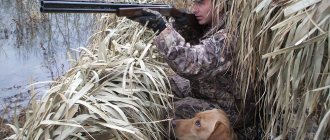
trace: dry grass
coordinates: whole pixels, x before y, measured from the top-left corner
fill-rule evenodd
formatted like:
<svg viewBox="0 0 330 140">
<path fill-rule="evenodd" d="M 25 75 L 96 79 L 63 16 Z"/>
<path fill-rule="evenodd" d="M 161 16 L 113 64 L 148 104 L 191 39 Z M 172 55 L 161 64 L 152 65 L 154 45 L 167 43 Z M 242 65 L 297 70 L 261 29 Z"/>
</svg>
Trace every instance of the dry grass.
<svg viewBox="0 0 330 140">
<path fill-rule="evenodd" d="M 33 109 L 21 131 L 16 128 L 16 135 L 11 136 L 20 139 L 43 138 L 64 139 L 69 138 L 96 137 L 101 134 L 109 132 L 108 139 L 113 137 L 127 139 L 161 139 L 167 135 L 161 123 L 169 112 L 171 96 L 165 74 L 161 67 L 151 64 L 143 58 L 153 54 L 148 49 L 153 46 L 149 43 L 153 34 L 149 32 L 144 33 L 145 29 L 126 19 L 118 19 L 116 24 L 107 31 L 107 35 L 98 47 L 89 50 L 85 48 L 81 48 L 81 58 L 73 68 L 67 72 L 67 74 L 57 81 L 47 94 L 41 99 L 41 103 L 33 102 L 32 107 Z M 133 49 L 136 47 L 142 48 L 140 50 Z M 141 39 L 143 38 L 149 38 L 149 40 Z M 131 32 L 135 34 L 125 34 Z"/>
<path fill-rule="evenodd" d="M 234 2 L 231 21 L 229 24 L 232 33 L 239 34 L 237 48 L 238 55 L 236 68 L 237 76 L 242 82 L 244 89 L 251 85 L 255 86 L 258 103 L 260 107 L 262 127 L 265 134 L 264 139 L 305 139 L 323 139 L 329 136 L 329 107 L 330 103 L 329 92 L 330 79 L 329 70 L 329 53 L 329 2 L 326 0 L 313 0 L 281 1 L 261 0 L 248 2 L 241 0 Z"/>
<path fill-rule="evenodd" d="M 8 139 L 38 139 L 43 138 L 50 139 L 82 139 L 86 138 L 95 139 L 101 138 L 132 139 L 162 139 L 168 136 L 162 122 L 166 122 L 172 109 L 172 97 L 169 86 L 169 82 L 163 69 L 166 65 L 157 59 L 158 55 L 155 51 L 155 47 L 152 43 L 154 33 L 141 26 L 137 23 L 124 18 L 118 18 L 110 14 L 108 15 L 95 15 L 99 21 L 95 22 L 100 25 L 97 32 L 92 36 L 89 48 L 79 48 L 80 56 L 79 60 L 69 59 L 72 63 L 72 67 L 64 76 L 53 82 L 53 86 L 42 98 L 40 102 L 33 100 L 31 102 L 31 109 L 27 113 L 27 120 L 23 126 L 10 125 L 16 133 Z"/>
</svg>

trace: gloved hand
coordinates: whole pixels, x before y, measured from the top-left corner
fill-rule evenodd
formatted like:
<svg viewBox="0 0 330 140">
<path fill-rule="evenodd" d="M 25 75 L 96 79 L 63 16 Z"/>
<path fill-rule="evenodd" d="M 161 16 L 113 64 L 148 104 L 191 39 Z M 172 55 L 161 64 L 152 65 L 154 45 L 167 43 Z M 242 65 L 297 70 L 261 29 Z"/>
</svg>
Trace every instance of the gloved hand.
<svg viewBox="0 0 330 140">
<path fill-rule="evenodd" d="M 148 21 L 148 24 L 146 26 L 154 31 L 154 32 L 159 31 L 158 34 L 166 28 L 166 23 L 162 17 L 162 16 L 159 12 L 148 9 L 143 9 L 142 14 L 142 16 L 138 16 L 126 17 L 128 18 L 135 21 L 140 23 L 140 24 L 144 26 Z"/>
</svg>

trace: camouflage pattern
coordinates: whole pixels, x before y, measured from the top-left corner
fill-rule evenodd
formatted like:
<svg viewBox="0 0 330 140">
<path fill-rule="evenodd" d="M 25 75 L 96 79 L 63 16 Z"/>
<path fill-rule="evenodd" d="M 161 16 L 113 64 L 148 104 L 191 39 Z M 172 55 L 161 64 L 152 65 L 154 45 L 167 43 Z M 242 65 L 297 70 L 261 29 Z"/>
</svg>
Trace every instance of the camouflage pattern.
<svg viewBox="0 0 330 140">
<path fill-rule="evenodd" d="M 230 84 L 234 81 L 231 81 L 232 78 L 228 77 L 229 73 L 228 70 L 231 64 L 231 59 L 230 50 L 224 47 L 226 35 L 225 31 L 221 30 L 213 36 L 206 38 L 200 41 L 200 44 L 195 45 L 191 45 L 185 42 L 185 39 L 170 26 L 162 32 L 157 37 L 155 41 L 161 54 L 165 59 L 171 68 L 179 75 L 189 80 L 191 87 L 191 95 L 188 96 L 200 99 L 206 99 L 213 102 L 217 102 L 221 108 L 223 108 L 227 113 L 231 111 L 238 112 L 235 106 L 235 99 L 239 99 L 240 97 L 237 92 L 233 92 L 236 88 L 234 84 Z M 230 118 L 234 122 L 235 118 Z M 237 112 L 232 114 L 238 114 Z"/>
<path fill-rule="evenodd" d="M 206 37 L 199 40 L 199 44 L 192 45 L 183 38 L 171 25 L 167 25 L 167 28 L 160 33 L 155 39 L 155 43 L 158 48 L 160 53 L 167 62 L 170 67 L 178 74 L 170 78 L 171 84 L 178 99 L 174 104 L 175 110 L 175 119 L 191 118 L 198 112 L 215 108 L 220 108 L 227 113 L 234 129 L 240 129 L 252 123 L 254 118 L 255 106 L 249 95 L 250 98 L 244 102 L 243 101 L 239 93 L 239 87 L 237 83 L 234 79 L 229 70 L 232 63 L 232 53 L 230 47 L 225 47 L 225 43 L 227 35 L 225 30 L 220 30 L 212 36 Z M 245 103 L 246 108 L 242 109 L 243 103 Z"/>
</svg>

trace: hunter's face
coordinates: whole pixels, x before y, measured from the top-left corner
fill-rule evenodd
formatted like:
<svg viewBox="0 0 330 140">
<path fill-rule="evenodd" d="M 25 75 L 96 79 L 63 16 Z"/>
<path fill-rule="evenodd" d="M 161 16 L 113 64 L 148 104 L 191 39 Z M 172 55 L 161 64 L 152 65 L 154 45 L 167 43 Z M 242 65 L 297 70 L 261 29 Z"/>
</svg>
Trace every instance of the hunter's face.
<svg viewBox="0 0 330 140">
<path fill-rule="evenodd" d="M 199 24 L 202 25 L 204 25 L 211 24 L 212 20 L 212 4 L 211 0 L 195 0 L 193 6 L 193 12 L 195 15 L 197 19 Z"/>
</svg>

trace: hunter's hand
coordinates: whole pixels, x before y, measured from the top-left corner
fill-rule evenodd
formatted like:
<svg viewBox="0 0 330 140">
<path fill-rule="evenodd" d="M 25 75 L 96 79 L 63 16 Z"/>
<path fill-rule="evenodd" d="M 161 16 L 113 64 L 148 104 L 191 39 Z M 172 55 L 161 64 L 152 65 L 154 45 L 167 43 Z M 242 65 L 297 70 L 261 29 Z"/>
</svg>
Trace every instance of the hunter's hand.
<svg viewBox="0 0 330 140">
<path fill-rule="evenodd" d="M 140 23 L 140 24 L 144 26 L 148 21 L 148 24 L 146 26 L 154 31 L 154 32 L 159 31 L 158 34 L 166 28 L 166 23 L 162 17 L 162 16 L 159 12 L 148 9 L 143 9 L 143 15 L 141 16 L 126 17 L 128 18 L 135 21 Z"/>
</svg>

